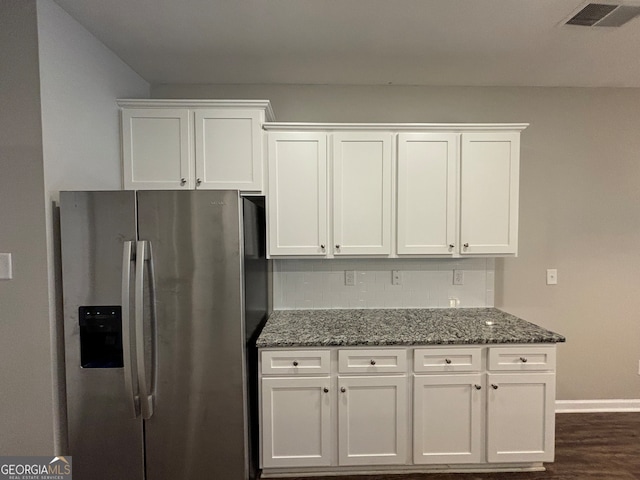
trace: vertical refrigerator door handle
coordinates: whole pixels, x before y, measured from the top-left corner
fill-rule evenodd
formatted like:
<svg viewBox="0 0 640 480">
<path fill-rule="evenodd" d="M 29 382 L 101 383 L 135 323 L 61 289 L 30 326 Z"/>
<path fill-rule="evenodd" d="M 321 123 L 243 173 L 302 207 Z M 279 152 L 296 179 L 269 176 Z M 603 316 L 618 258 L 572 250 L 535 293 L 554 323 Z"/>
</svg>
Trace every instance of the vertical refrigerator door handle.
<svg viewBox="0 0 640 480">
<path fill-rule="evenodd" d="M 140 400 L 142 416 L 145 420 L 150 418 L 153 414 L 153 395 L 150 388 L 153 384 L 153 380 L 150 381 L 147 372 L 145 357 L 144 314 L 144 280 L 145 268 L 147 261 L 151 264 L 150 259 L 150 251 L 148 241 L 139 241 L 136 249 L 137 253 L 135 288 L 135 319 L 138 383 L 140 391 Z M 152 316 L 154 309 L 152 300 Z M 152 345 L 155 339 L 152 339 Z"/>
<path fill-rule="evenodd" d="M 123 359 L 125 379 L 125 386 L 130 403 L 130 412 L 133 418 L 137 418 L 140 414 L 140 401 L 137 392 L 137 380 L 136 365 L 134 361 L 134 355 L 135 349 L 134 340 L 135 336 L 131 330 L 130 313 L 130 290 L 131 264 L 134 259 L 133 241 L 125 241 L 123 245 L 122 270 L 122 290 L 121 297 L 123 344 Z"/>
</svg>

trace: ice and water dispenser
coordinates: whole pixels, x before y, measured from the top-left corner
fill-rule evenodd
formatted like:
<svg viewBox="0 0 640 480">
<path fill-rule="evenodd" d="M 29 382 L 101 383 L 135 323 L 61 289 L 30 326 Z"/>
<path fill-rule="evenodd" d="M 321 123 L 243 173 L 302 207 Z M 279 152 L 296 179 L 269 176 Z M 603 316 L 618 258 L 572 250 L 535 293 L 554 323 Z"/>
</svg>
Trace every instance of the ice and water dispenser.
<svg viewBox="0 0 640 480">
<path fill-rule="evenodd" d="M 120 306 L 80 306 L 79 311 L 79 318 L 81 353 L 81 368 L 123 368 L 122 322 Z"/>
</svg>

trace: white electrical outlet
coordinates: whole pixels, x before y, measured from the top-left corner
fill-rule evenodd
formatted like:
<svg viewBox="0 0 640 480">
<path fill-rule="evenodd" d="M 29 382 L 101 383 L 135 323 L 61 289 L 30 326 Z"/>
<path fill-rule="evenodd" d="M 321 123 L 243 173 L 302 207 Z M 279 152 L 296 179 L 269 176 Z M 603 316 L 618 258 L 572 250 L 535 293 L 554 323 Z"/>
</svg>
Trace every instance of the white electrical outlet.
<svg viewBox="0 0 640 480">
<path fill-rule="evenodd" d="M 397 270 L 393 270 L 392 273 L 392 285 L 401 285 L 402 283 L 401 271 Z"/>
<path fill-rule="evenodd" d="M 356 282 L 355 278 L 357 273 L 353 270 L 346 270 L 345 273 L 345 285 L 348 286 L 355 286 Z"/>
<path fill-rule="evenodd" d="M 546 284 L 549 285 L 556 285 L 558 282 L 558 274 L 557 269 L 547 269 L 546 274 Z"/>
<path fill-rule="evenodd" d="M 12 264 L 11 253 L 0 253 L 0 279 L 8 280 L 12 279 Z"/>
<path fill-rule="evenodd" d="M 464 283 L 464 271 L 462 270 L 453 270 L 453 285 L 463 285 Z"/>
</svg>

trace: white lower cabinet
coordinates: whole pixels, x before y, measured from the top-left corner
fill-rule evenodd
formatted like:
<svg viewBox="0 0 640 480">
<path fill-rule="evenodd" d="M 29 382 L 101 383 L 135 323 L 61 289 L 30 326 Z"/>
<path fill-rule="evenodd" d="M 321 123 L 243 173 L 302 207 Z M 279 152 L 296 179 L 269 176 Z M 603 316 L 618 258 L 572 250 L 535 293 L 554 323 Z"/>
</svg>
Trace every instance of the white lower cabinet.
<svg viewBox="0 0 640 480">
<path fill-rule="evenodd" d="M 261 434 L 262 446 L 262 462 L 264 467 L 283 467 L 326 466 L 331 464 L 330 450 L 332 443 L 330 436 L 331 426 L 329 387 L 330 383 L 329 377 L 320 377 L 316 378 L 263 378 L 261 382 L 262 394 L 261 412 L 262 416 Z"/>
<path fill-rule="evenodd" d="M 536 468 L 554 459 L 555 423 L 555 369 L 556 347 L 552 345 L 507 345 L 491 346 L 467 345 L 394 348 L 390 347 L 294 349 L 262 349 L 260 354 L 261 416 L 261 464 L 265 475 L 308 473 L 337 473 L 345 466 L 347 472 L 366 473 L 375 470 L 390 472 L 442 469 L 462 471 L 469 468 L 518 470 Z"/>
<path fill-rule="evenodd" d="M 555 374 L 551 373 L 514 373 L 510 374 L 488 374 L 487 433 L 487 458 L 489 462 L 537 462 L 554 461 L 555 417 Z"/>
<path fill-rule="evenodd" d="M 482 459 L 481 438 L 483 417 L 482 412 L 482 374 L 465 375 L 416 375 L 414 379 L 413 458 L 415 464 L 480 463 Z"/>
<path fill-rule="evenodd" d="M 380 376 L 338 377 L 338 456 L 340 465 L 367 465 L 400 464 L 406 463 L 407 415 L 407 376 Z"/>
</svg>

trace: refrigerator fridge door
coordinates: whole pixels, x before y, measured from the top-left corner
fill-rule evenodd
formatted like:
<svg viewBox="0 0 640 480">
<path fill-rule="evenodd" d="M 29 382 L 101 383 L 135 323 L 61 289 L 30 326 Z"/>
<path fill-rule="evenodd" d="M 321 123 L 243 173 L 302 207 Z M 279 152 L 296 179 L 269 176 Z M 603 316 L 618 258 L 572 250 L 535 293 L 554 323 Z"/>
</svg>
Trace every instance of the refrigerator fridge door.
<svg viewBox="0 0 640 480">
<path fill-rule="evenodd" d="M 74 478 L 82 480 L 142 479 L 144 474 L 143 427 L 141 418 L 135 418 L 138 407 L 133 398 L 136 393 L 134 384 L 125 381 L 125 366 L 129 366 L 124 351 L 128 351 L 126 325 L 121 321 L 127 317 L 126 305 L 128 298 L 122 301 L 122 284 L 134 277 L 126 269 L 133 264 L 123 259 L 127 254 L 123 251 L 136 240 L 135 192 L 60 192 L 63 287 L 64 292 L 65 344 L 69 443 L 74 462 Z"/>
<path fill-rule="evenodd" d="M 155 295 L 156 315 L 149 322 L 156 331 L 156 359 L 147 352 L 153 387 L 153 414 L 145 422 L 146 480 L 244 479 L 247 475 L 246 400 L 244 377 L 244 333 L 241 214 L 238 191 L 140 191 L 138 195 L 138 231 L 140 240 L 149 242 L 156 284 L 150 293 Z M 153 350 L 155 342 L 147 341 L 146 349 Z"/>
</svg>

